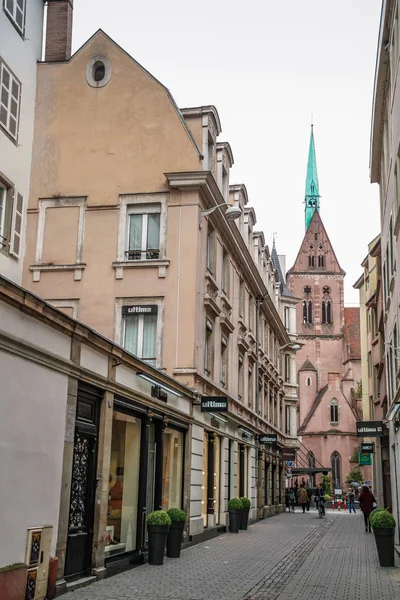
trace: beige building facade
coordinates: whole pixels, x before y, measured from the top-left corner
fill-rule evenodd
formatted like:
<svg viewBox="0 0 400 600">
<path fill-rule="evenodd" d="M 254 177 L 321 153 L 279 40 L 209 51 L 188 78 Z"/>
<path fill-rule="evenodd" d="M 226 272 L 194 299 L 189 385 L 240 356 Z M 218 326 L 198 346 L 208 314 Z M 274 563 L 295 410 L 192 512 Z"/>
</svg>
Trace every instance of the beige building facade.
<svg viewBox="0 0 400 600">
<path fill-rule="evenodd" d="M 47 47 L 46 62 L 39 64 L 31 190 L 28 213 L 27 249 L 24 266 L 24 285 L 58 309 L 95 329 L 125 350 L 183 385 L 196 397 L 185 456 L 190 462 L 190 483 L 186 506 L 189 518 L 188 539 L 219 533 L 228 523 L 227 502 L 232 496 L 246 496 L 251 499 L 251 520 L 271 515 L 282 509 L 284 489 L 283 448 L 297 446 L 295 421 L 297 408 L 295 298 L 284 299 L 283 284 L 262 233 L 255 230 L 256 219 L 244 185 L 230 185 L 229 177 L 234 155 L 228 143 L 219 141 L 221 126 L 217 111 L 213 105 L 179 110 L 168 90 L 103 32 L 99 30 L 72 58 L 54 63 Z M 124 561 L 134 549 L 121 546 L 121 531 L 114 530 L 114 554 Z M 208 398 L 223 398 L 228 408 L 224 413 L 200 405 Z M 145 503 L 147 511 L 161 506 L 160 497 L 153 494 Z M 125 407 L 126 420 L 138 418 L 130 407 Z M 232 206 L 241 217 L 235 222 L 228 218 Z M 276 443 L 265 443 L 263 436 L 275 436 Z M 132 428 L 132 450 L 139 441 Z M 110 457 L 116 480 L 120 470 Z M 113 432 L 108 444 L 117 447 Z M 62 576 L 77 575 L 64 569 Z M 104 559 L 110 565 L 113 561 L 111 554 Z M 131 386 L 128 374 L 124 385 Z"/>
</svg>

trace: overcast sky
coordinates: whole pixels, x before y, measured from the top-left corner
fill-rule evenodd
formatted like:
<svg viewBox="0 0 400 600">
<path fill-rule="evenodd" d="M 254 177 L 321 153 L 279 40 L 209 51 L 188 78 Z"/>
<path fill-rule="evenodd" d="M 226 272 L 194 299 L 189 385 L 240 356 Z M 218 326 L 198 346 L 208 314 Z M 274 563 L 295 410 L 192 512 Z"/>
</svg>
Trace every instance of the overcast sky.
<svg viewBox="0 0 400 600">
<path fill-rule="evenodd" d="M 345 280 L 345 305 L 358 304 L 358 292 L 351 287 L 361 273 L 360 264 L 367 252 L 367 245 L 380 230 L 378 187 L 369 183 L 369 152 L 371 107 L 381 0 L 247 0 L 203 0 L 199 2 L 180 0 L 137 2 L 130 0 L 74 0 L 74 51 L 100 27 L 170 90 L 179 107 L 215 104 L 223 125 L 219 141 L 230 141 L 235 162 L 229 183 L 245 183 L 257 217 L 256 229 L 264 231 L 266 241 L 271 247 L 273 231 L 277 232 L 277 251 L 287 256 L 287 268 L 294 262 L 304 234 L 304 206 L 305 180 L 311 117 L 313 116 L 321 199 L 321 215 L 341 266 L 347 273 Z"/>
</svg>

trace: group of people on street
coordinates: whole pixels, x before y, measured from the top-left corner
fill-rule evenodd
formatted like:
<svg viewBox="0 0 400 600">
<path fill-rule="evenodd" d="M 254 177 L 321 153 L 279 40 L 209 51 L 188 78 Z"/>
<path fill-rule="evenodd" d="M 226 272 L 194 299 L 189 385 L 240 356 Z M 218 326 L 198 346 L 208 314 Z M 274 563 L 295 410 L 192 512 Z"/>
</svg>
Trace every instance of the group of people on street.
<svg viewBox="0 0 400 600">
<path fill-rule="evenodd" d="M 300 505 L 303 513 L 309 511 L 311 498 L 314 496 L 317 510 L 321 509 L 322 514 L 325 515 L 325 491 L 320 483 L 313 494 L 311 490 L 306 488 L 303 482 L 299 488 L 287 488 L 285 497 L 286 507 L 290 512 L 294 512 L 296 503 Z M 376 501 L 371 489 L 371 486 L 363 485 L 362 490 L 358 498 L 364 518 L 365 528 L 366 532 L 371 532 L 371 526 L 369 520 L 370 513 L 376 506 Z M 355 504 L 355 489 L 351 487 L 347 495 L 349 513 L 356 513 Z"/>
</svg>

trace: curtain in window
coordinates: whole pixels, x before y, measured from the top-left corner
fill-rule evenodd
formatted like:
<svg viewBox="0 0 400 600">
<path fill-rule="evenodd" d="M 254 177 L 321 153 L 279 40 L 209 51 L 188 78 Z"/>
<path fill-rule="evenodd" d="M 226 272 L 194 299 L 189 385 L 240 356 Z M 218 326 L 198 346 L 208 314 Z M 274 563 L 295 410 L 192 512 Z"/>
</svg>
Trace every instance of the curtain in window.
<svg viewBox="0 0 400 600">
<path fill-rule="evenodd" d="M 142 242 L 142 214 L 130 214 L 129 241 L 129 251 L 136 250 L 141 250 Z"/>
<path fill-rule="evenodd" d="M 125 324 L 125 333 L 124 348 L 133 354 L 138 355 L 138 333 L 139 315 L 130 315 L 126 317 Z"/>
<path fill-rule="evenodd" d="M 160 234 L 160 213 L 148 213 L 147 238 L 147 249 L 154 250 L 159 250 Z"/>
<path fill-rule="evenodd" d="M 143 343 L 142 358 L 145 360 L 156 360 L 156 343 L 157 321 L 157 314 L 151 314 L 149 315 L 144 315 L 143 338 Z"/>
</svg>

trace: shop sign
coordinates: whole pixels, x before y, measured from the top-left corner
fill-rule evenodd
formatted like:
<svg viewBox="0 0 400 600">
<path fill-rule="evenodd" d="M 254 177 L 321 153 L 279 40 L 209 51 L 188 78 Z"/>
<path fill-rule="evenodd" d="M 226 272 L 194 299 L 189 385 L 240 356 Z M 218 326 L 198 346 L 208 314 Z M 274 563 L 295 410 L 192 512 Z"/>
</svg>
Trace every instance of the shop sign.
<svg viewBox="0 0 400 600">
<path fill-rule="evenodd" d="M 372 454 L 364 454 L 360 452 L 358 453 L 359 457 L 359 466 L 367 466 L 372 465 Z"/>
<path fill-rule="evenodd" d="M 122 309 L 122 315 L 146 314 L 157 314 L 158 306 L 156 305 L 136 305 L 132 306 L 123 306 Z"/>
<path fill-rule="evenodd" d="M 283 448 L 282 452 L 282 456 L 283 460 L 287 461 L 291 461 L 295 460 L 296 453 L 296 449 L 294 448 Z"/>
<path fill-rule="evenodd" d="M 357 431 L 357 437 L 383 437 L 383 421 L 362 421 L 356 423 Z"/>
<path fill-rule="evenodd" d="M 361 443 L 361 452 L 365 454 L 370 454 L 375 452 L 375 443 Z"/>
<path fill-rule="evenodd" d="M 216 412 L 228 412 L 228 397 L 210 396 L 203 396 L 201 399 L 201 412 L 205 412 L 209 411 Z"/>
<path fill-rule="evenodd" d="M 259 437 L 259 443 L 261 444 L 265 444 L 272 445 L 277 443 L 277 434 L 261 434 Z"/>
</svg>

